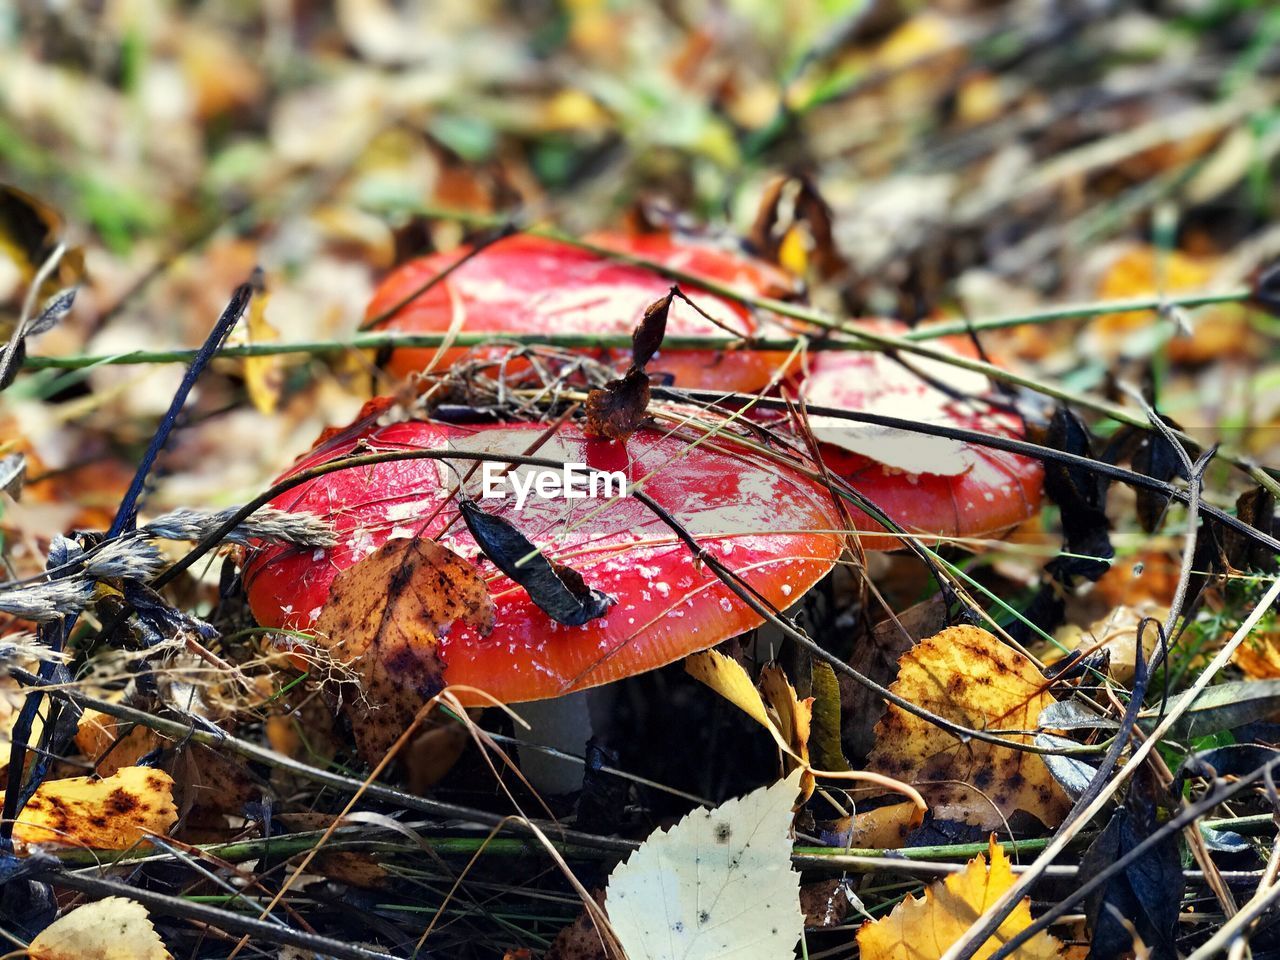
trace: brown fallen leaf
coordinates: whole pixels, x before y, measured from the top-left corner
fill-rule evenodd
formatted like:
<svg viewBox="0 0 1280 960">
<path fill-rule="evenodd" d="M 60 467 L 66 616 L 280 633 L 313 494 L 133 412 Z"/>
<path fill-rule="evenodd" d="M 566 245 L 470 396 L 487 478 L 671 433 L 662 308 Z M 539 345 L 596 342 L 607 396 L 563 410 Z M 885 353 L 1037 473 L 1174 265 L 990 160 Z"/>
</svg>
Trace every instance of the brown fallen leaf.
<svg viewBox="0 0 1280 960">
<path fill-rule="evenodd" d="M 649 376 L 642 370 L 631 369 L 623 378 L 610 380 L 604 388 L 590 390 L 586 404 L 587 428 L 590 435 L 612 440 L 624 440 L 637 430 L 643 423 L 650 399 Z"/>
<path fill-rule="evenodd" d="M 405 746 L 403 756 L 404 771 L 411 791 L 419 795 L 423 795 L 442 780 L 456 764 L 471 741 L 471 736 L 466 726 L 449 718 L 439 722 L 429 721 L 419 733 Z"/>
<path fill-rule="evenodd" d="M 1248 678 L 1257 680 L 1280 679 L 1280 632 L 1269 630 L 1252 633 L 1235 651 L 1232 656 L 1232 661 Z"/>
<path fill-rule="evenodd" d="M 421 708 L 444 687 L 438 644 L 440 636 L 458 619 L 484 634 L 493 628 L 494 607 L 487 588 L 473 565 L 431 539 L 394 539 L 338 576 L 332 584 L 328 600 L 315 625 L 319 645 L 328 649 L 336 662 L 353 670 L 351 689 L 343 692 L 342 705 L 351 721 L 360 755 L 368 762 L 377 762 L 414 719 Z"/>
<path fill-rule="evenodd" d="M 63 915 L 37 935 L 30 943 L 26 954 L 33 960 L 173 960 L 148 917 L 147 909 L 137 902 L 119 897 L 109 897 L 76 908 Z"/>
<path fill-rule="evenodd" d="M 164 835 L 178 817 L 172 796 L 173 779 L 167 774 L 155 768 L 125 767 L 108 778 L 82 777 L 48 781 L 39 788 L 19 814 L 14 831 L 14 837 L 26 844 L 53 843 L 116 850 L 129 849 L 152 835 Z"/>
<path fill-rule="evenodd" d="M 211 842 L 227 838 L 228 817 L 241 817 L 247 804 L 262 797 L 262 787 L 244 760 L 235 754 L 198 743 L 189 743 L 178 751 L 171 767 L 176 783 L 176 799 L 184 821 L 184 834 L 189 840 L 198 830 L 202 841 Z"/>
<path fill-rule="evenodd" d="M 897 706 L 890 705 L 875 729 L 876 743 L 868 759 L 868 769 L 915 784 L 938 817 L 994 829 L 1003 827 L 1005 819 L 1019 809 L 1031 814 L 1050 827 L 1057 825 L 1069 809 L 1069 800 L 1038 755 L 977 740 L 965 742 Z M 1022 654 L 1005 645 L 988 632 L 970 625 L 949 628 L 920 642 L 900 658 L 898 679 L 889 687 L 894 693 L 952 722 L 980 730 L 1033 730 L 1043 709 L 1054 702 L 1038 669 Z M 1031 742 L 1032 736 L 1013 734 L 1009 740 Z"/>
<path fill-rule="evenodd" d="M 966 932 L 973 921 L 996 899 L 1012 887 L 1014 879 L 1010 864 L 1002 849 L 992 838 L 989 849 L 990 863 L 981 854 L 970 860 L 965 871 L 950 875 L 926 888 L 923 899 L 909 896 L 886 917 L 864 923 L 856 934 L 860 955 L 865 960 L 936 960 Z M 1030 899 L 1024 897 L 996 931 L 974 954 L 975 960 L 986 960 L 1006 941 L 1031 924 Z M 1017 960 L 1052 960 L 1061 956 L 1061 943 L 1047 933 L 1041 931 L 1016 952 Z"/>
<path fill-rule="evenodd" d="M 847 879 L 833 879 L 802 884 L 800 890 L 800 901 L 801 909 L 805 916 L 805 927 L 809 929 L 836 926 L 842 924 L 853 909 L 852 890 Z"/>
<path fill-rule="evenodd" d="M 1087 627 L 1070 625 L 1056 631 L 1055 635 L 1066 647 L 1084 652 L 1105 651 L 1109 657 L 1109 675 L 1120 683 L 1128 683 L 1133 679 L 1136 663 L 1138 628 L 1146 618 L 1162 623 L 1168 615 L 1168 608 L 1150 601 L 1142 601 L 1136 604 L 1116 607 Z M 1149 626 L 1143 633 L 1143 658 L 1150 658 L 1158 641 L 1159 632 Z"/>
<path fill-rule="evenodd" d="M 616 960 L 617 954 L 607 948 L 599 932 L 590 912 L 584 909 L 573 923 L 561 929 L 545 954 L 545 960 Z M 599 905 L 603 906 L 603 891 L 593 891 L 593 895 Z"/>
<path fill-rule="evenodd" d="M 381 889 L 388 886 L 391 875 L 370 853 L 359 851 L 340 850 L 321 853 L 315 860 L 312 867 L 315 872 L 333 881 L 362 889 Z"/>
<path fill-rule="evenodd" d="M 869 635 L 856 644 L 848 664 L 864 675 L 885 686 L 889 685 L 897 675 L 899 658 L 916 642 L 947 627 L 947 610 L 939 593 L 929 599 L 909 607 L 895 616 L 877 623 Z M 883 708 L 883 702 L 878 695 L 846 674 L 841 674 L 842 736 L 855 759 L 865 757 L 875 745 L 874 725 Z"/>
</svg>

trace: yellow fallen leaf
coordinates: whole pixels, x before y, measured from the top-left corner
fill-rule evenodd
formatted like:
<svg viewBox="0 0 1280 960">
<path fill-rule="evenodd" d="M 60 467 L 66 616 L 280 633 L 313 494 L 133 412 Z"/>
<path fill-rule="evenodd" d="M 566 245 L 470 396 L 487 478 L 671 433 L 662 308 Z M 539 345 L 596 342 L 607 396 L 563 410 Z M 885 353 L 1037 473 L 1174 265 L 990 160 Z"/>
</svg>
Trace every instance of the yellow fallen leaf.
<svg viewBox="0 0 1280 960">
<path fill-rule="evenodd" d="M 908 835 L 922 824 L 925 811 L 912 802 L 901 802 L 864 810 L 828 821 L 821 821 L 818 826 L 824 845 L 848 850 L 899 849 L 905 846 Z"/>
<path fill-rule="evenodd" d="M 598 131 L 606 128 L 611 121 L 610 114 L 583 90 L 567 88 L 555 94 L 542 105 L 541 127 L 548 131 Z"/>
<path fill-rule="evenodd" d="M 810 762 L 808 744 L 812 724 L 813 698 L 799 699 L 780 667 L 771 663 L 761 670 L 760 689 L 753 685 L 744 668 L 734 660 L 712 649 L 688 656 L 685 661 L 686 671 L 740 708 L 768 731 L 785 757 L 787 770 L 802 769 L 801 796 L 802 804 L 812 793 L 815 785 L 814 776 L 872 782 L 884 788 L 904 793 L 923 811 L 926 805 L 920 794 L 908 785 L 874 772 L 845 770 L 827 771 L 814 769 Z"/>
<path fill-rule="evenodd" d="M 172 795 L 174 781 L 167 773 L 150 767 L 125 767 L 112 776 L 104 778 L 82 777 L 48 781 L 41 786 L 19 814 L 14 831 L 15 838 L 27 844 L 53 843 L 83 846 L 96 849 L 127 850 L 152 835 L 164 835 L 178 817 Z"/>
<path fill-rule="evenodd" d="M 261 96 L 265 79 L 258 65 L 225 34 L 218 31 L 190 28 L 185 30 L 179 48 L 180 67 L 191 90 L 197 115 L 205 120 L 239 109 L 247 109 Z"/>
<path fill-rule="evenodd" d="M 32 960 L 173 960 L 151 922 L 145 907 L 134 901 L 118 897 L 109 897 L 76 908 L 65 914 L 36 936 L 29 945 L 28 954 Z"/>
<path fill-rule="evenodd" d="M 982 854 L 970 860 L 964 872 L 952 874 L 926 888 L 923 899 L 909 896 L 887 916 L 873 922 L 865 922 L 858 931 L 857 942 L 862 960 L 936 960 L 965 933 L 974 920 L 996 899 L 1012 887 L 1014 880 L 1010 864 L 1002 849 L 992 838 L 990 846 L 990 867 Z M 1024 898 L 989 939 L 974 954 L 975 960 L 986 960 L 1006 941 L 1029 926 L 1031 922 L 1029 899 Z M 1061 956 L 1061 943 L 1042 931 L 1016 951 L 1017 960 L 1055 960 Z"/>
<path fill-rule="evenodd" d="M 788 771 L 798 766 L 804 769 L 801 781 L 801 795 L 805 800 L 811 795 L 815 785 L 811 767 L 808 744 L 811 733 L 813 698 L 799 699 L 794 688 L 779 665 L 769 664 L 762 669 L 760 679 L 761 692 L 773 712 L 774 722 L 784 743 L 788 744 L 792 755 L 787 764 Z"/>
<path fill-rule="evenodd" d="M 1099 299 L 1120 299 L 1206 291 L 1214 286 L 1218 265 L 1214 259 L 1190 256 L 1179 251 L 1161 251 L 1149 245 L 1139 245 L 1124 251 L 1108 267 L 1096 289 Z M 1175 337 L 1167 346 L 1170 358 L 1178 362 L 1199 363 L 1214 359 L 1225 353 L 1237 353 L 1248 344 L 1248 321 L 1244 308 L 1235 304 L 1221 304 L 1200 309 L 1195 316 L 1190 336 Z M 1099 315 L 1090 326 L 1085 342 L 1113 354 L 1123 343 L 1125 336 L 1157 322 L 1155 311 L 1131 312 Z"/>
<path fill-rule="evenodd" d="M 786 758 L 787 770 L 800 766 L 806 769 L 801 781 L 801 801 L 807 800 L 814 788 L 813 775 L 809 772 L 808 745 L 812 700 L 800 702 L 781 669 L 772 663 L 762 670 L 760 689 L 756 688 L 743 667 L 734 660 L 713 650 L 706 650 L 686 658 L 686 671 L 741 709 L 770 733 Z M 765 702 L 767 698 L 774 712 L 771 716 Z"/>
<path fill-rule="evenodd" d="M 933 12 L 924 12 L 912 17 L 892 31 L 880 44 L 870 58 L 870 69 L 884 72 L 888 77 L 884 85 L 882 96 L 887 107 L 899 109 L 918 107 L 936 97 L 939 86 L 958 71 L 968 58 L 961 34 L 953 22 Z"/>
<path fill-rule="evenodd" d="M 851 848 L 878 849 L 899 849 L 903 847 L 910 832 L 923 823 L 923 812 L 915 803 L 904 802 L 858 812 L 853 816 L 848 844 Z"/>
<path fill-rule="evenodd" d="M 938 817 L 990 828 L 1002 828 L 1005 819 L 1017 809 L 1032 814 L 1048 826 L 1057 826 L 1069 807 L 1069 800 L 1038 755 L 978 740 L 965 742 L 892 703 L 875 728 L 875 744 L 868 759 L 869 769 L 916 785 Z M 899 676 L 889 689 L 903 698 L 943 718 L 972 729 L 998 731 L 1035 729 L 1041 711 L 1055 700 L 1046 690 L 1047 683 L 1031 661 L 979 627 L 951 627 L 918 643 L 899 659 Z M 1013 734 L 1006 739 L 1031 743 L 1032 736 Z"/>
<path fill-rule="evenodd" d="M 771 730 L 775 729 L 769 719 L 762 697 L 743 667 L 734 660 L 713 650 L 708 650 L 690 656 L 685 659 L 686 672 L 708 686 L 746 713 L 759 724 Z"/>
<path fill-rule="evenodd" d="M 80 717 L 75 738 L 75 742 L 82 755 L 92 761 L 102 758 L 95 771 L 99 777 L 110 777 L 123 768 L 136 765 L 139 760 L 158 746 L 159 738 L 155 731 L 140 724 L 133 726 L 130 730 L 128 725 L 105 713 L 86 709 Z"/>
<path fill-rule="evenodd" d="M 0 675 L 0 774 L 7 769 L 11 749 L 12 733 L 28 694 L 10 674 Z M 44 724 L 38 712 L 33 720 L 30 742 L 37 742 Z M 34 670 L 37 665 L 35 661 L 25 660 L 20 664 L 25 669 Z"/>
<path fill-rule="evenodd" d="M 283 385 L 282 356 L 247 356 L 244 361 L 244 379 L 249 398 L 259 412 L 269 414 L 275 411 L 281 396 Z M 274 342 L 278 339 L 278 331 L 266 320 L 266 311 L 269 300 L 269 292 L 264 288 L 258 290 L 251 303 L 246 320 L 247 339 L 250 345 Z"/>
<path fill-rule="evenodd" d="M 1272 679 L 1280 679 L 1280 633 L 1273 631 L 1254 632 L 1236 650 L 1232 656 L 1232 661 L 1248 678 L 1261 680 Z"/>
</svg>

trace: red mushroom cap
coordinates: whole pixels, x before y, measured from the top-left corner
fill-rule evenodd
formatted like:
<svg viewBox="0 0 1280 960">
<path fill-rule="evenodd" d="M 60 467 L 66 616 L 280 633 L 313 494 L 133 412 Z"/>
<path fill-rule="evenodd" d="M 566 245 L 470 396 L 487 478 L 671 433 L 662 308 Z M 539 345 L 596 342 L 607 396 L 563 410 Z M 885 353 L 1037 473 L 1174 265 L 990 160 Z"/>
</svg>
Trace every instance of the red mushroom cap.
<svg viewBox="0 0 1280 960">
<path fill-rule="evenodd" d="M 1003 534 L 1038 513 L 1042 501 L 1043 464 L 1037 460 L 977 444 L 814 415 L 809 424 L 820 441 L 823 463 L 907 531 L 934 538 L 969 538 Z M 882 353 L 870 351 L 831 351 L 817 354 L 801 390 L 807 404 L 872 413 L 1023 440 L 1025 432 L 1019 417 L 968 397 L 989 395 L 990 385 L 985 377 L 940 362 L 903 354 L 904 363 Z M 868 549 L 892 549 L 902 546 L 880 523 L 858 509 L 851 513 Z M 970 344 L 961 338 L 949 338 L 934 345 L 968 357 L 975 354 Z M 876 332 L 900 334 L 908 328 L 890 321 L 870 321 L 865 324 Z"/>
<path fill-rule="evenodd" d="M 473 461 L 416 459 L 337 470 L 280 495 L 274 507 L 320 514 L 335 523 L 340 544 L 324 551 L 275 546 L 257 548 L 244 568 L 250 606 L 261 624 L 303 630 L 316 621 L 335 576 L 392 538 L 429 536 L 475 563 L 488 582 L 496 606 L 495 627 L 486 637 L 457 622 L 440 643 L 446 683 L 479 687 L 505 703 L 548 698 L 652 669 L 755 627 L 763 621 L 680 542 L 669 527 L 637 499 L 544 499 L 531 494 L 520 511 L 512 498 L 476 500 L 477 505 L 512 522 L 552 560 L 575 568 L 589 585 L 617 599 L 604 615 L 575 628 L 554 622 L 481 554 L 448 494 Z M 841 548 L 829 493 L 816 483 L 727 439 L 694 447 L 674 436 L 644 429 L 623 443 L 590 439 L 570 423 L 540 447 L 535 456 L 622 472 L 634 483 L 651 474 L 641 487 L 763 598 L 780 609 L 790 605 L 831 568 Z M 382 425 L 370 417 L 329 437 L 294 467 L 296 472 L 353 452 L 453 449 L 516 456 L 530 449 L 546 427 L 528 423 L 470 426 L 414 421 Z M 478 494 L 480 471 L 467 489 Z"/>
<path fill-rule="evenodd" d="M 460 312 L 462 331 L 500 334 L 573 333 L 630 335 L 648 306 L 666 294 L 673 283 L 651 270 L 611 260 L 566 243 L 518 234 L 492 244 L 379 324 L 379 329 L 424 333 L 445 333 Z M 753 295 L 777 295 L 789 288 L 786 276 L 768 264 L 710 246 L 682 243 L 667 234 L 607 235 L 592 238 L 600 244 L 731 285 Z M 683 387 L 753 391 L 765 386 L 786 355 L 744 349 L 724 351 L 661 351 L 648 365 L 649 372 L 670 374 Z M 685 290 L 719 327 L 684 302 L 672 303 L 666 330 L 673 335 L 722 337 L 733 334 L 749 337 L 759 334 L 756 319 L 745 306 L 703 291 Z M 464 249 L 412 260 L 393 271 L 375 293 L 365 313 L 369 320 L 387 313 L 466 254 Z M 425 368 L 436 354 L 435 348 L 404 348 L 393 351 L 388 368 L 400 377 Z M 605 360 L 625 366 L 629 351 L 608 351 Z M 447 367 L 467 352 L 462 348 L 446 351 L 441 362 Z"/>
</svg>

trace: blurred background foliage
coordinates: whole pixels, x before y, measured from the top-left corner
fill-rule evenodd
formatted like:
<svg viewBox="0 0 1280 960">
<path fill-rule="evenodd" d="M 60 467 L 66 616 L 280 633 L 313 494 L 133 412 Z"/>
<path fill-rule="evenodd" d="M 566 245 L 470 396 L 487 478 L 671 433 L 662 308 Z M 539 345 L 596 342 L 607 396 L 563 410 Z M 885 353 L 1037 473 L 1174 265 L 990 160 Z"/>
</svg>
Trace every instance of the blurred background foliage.
<svg viewBox="0 0 1280 960">
<path fill-rule="evenodd" d="M 198 342 L 234 285 L 261 264 L 270 300 L 248 336 L 308 340 L 349 336 L 377 279 L 395 262 L 429 249 L 448 249 L 496 218 L 584 231 L 645 220 L 734 235 L 804 278 L 816 305 L 848 315 L 892 314 L 911 322 L 933 315 L 1013 313 L 1053 301 L 1233 287 L 1280 248 L 1274 220 L 1280 8 L 1260 0 L 951 0 L 930 4 L 890 0 L 558 0 L 348 0 L 16 2 L 0 7 L 0 176 L 58 212 L 86 281 L 69 321 L 33 343 L 37 354 L 106 353 Z M 182 436 L 190 458 L 217 453 L 221 441 L 198 428 L 203 416 L 223 431 L 258 430 L 261 461 L 239 455 L 216 480 L 184 473 L 181 451 L 159 493 L 163 502 L 230 501 L 258 485 L 303 447 L 318 425 L 346 417 L 370 384 L 370 358 L 325 361 L 298 355 L 264 364 L 222 363 L 224 378 L 202 385 L 195 428 Z M 1212 390 L 1250 381 L 1249 417 L 1271 418 L 1266 387 L 1231 372 L 1259 356 L 1266 319 L 1223 305 L 1194 316 L 1193 334 L 1178 336 L 1177 317 L 1118 313 L 1088 326 L 1034 327 L 992 336 L 988 345 L 1007 362 L 1032 362 L 1082 388 L 1101 385 L 1112 360 L 1169 356 L 1191 366 L 1215 359 Z M 6 398 L 6 414 L 49 469 L 67 471 L 143 442 L 179 371 L 163 366 L 39 373 Z M 32 265 L 12 228 L 0 264 L 0 308 L 12 316 Z M 1244 399 L 1228 397 L 1214 409 L 1241 418 Z M 107 468 L 94 481 L 119 485 Z"/>
</svg>

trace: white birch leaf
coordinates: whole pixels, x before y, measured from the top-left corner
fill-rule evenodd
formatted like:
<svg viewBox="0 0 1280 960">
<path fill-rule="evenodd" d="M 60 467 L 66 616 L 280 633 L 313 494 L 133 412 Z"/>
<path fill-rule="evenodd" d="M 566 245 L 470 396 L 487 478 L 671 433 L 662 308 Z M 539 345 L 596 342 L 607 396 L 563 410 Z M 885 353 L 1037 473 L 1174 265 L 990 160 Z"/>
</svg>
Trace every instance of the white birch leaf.
<svg viewBox="0 0 1280 960">
<path fill-rule="evenodd" d="M 790 868 L 792 807 L 799 795 L 801 770 L 797 768 L 788 778 L 712 809 L 698 807 L 669 830 L 657 829 L 627 861 L 615 867 L 607 886 L 605 906 L 612 925 L 630 960 L 774 960 L 791 955 L 804 927 L 799 901 L 799 875 Z"/>
</svg>

